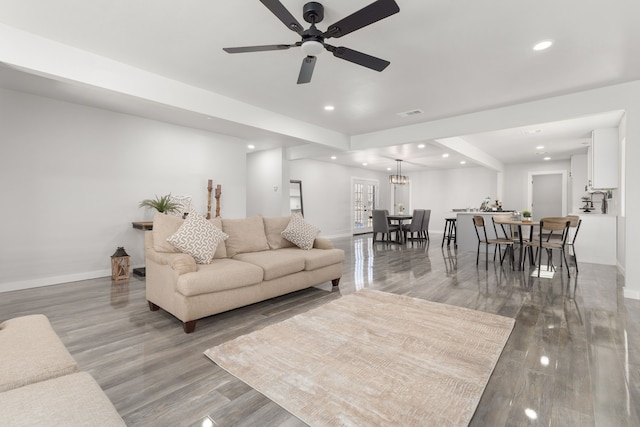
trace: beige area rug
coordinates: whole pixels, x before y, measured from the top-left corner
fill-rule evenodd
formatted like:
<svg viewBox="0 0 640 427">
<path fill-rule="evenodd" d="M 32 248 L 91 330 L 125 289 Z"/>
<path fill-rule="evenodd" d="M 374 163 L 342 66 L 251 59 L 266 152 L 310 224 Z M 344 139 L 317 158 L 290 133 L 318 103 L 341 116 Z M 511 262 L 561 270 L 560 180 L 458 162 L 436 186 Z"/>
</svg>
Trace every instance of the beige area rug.
<svg viewBox="0 0 640 427">
<path fill-rule="evenodd" d="M 514 325 L 513 319 L 478 311 L 366 289 L 330 302 L 320 307 L 206 350 L 204 354 L 221 367 L 266 396 L 306 423 L 313 426 L 411 426 L 465 426 L 471 420 L 484 389 Z"/>
</svg>

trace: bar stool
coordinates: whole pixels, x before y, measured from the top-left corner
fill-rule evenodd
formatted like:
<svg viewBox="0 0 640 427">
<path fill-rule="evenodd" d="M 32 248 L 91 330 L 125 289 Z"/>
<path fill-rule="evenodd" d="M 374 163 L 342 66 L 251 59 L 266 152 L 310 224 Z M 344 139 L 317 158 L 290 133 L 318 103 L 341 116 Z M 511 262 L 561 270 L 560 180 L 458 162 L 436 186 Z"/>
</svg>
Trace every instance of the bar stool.
<svg viewBox="0 0 640 427">
<path fill-rule="evenodd" d="M 456 225 L 457 217 L 451 218 L 445 218 L 445 227 L 441 247 L 443 247 L 446 239 L 448 247 L 450 243 L 453 239 L 455 247 L 457 247 L 456 236 Z"/>
</svg>

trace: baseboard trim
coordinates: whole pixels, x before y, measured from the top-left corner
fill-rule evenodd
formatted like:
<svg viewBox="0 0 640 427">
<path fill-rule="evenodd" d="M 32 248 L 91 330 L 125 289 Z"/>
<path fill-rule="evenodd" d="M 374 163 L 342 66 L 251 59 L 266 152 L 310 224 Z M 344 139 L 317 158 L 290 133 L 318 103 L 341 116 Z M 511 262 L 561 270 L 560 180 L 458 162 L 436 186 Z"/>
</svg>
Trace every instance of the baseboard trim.
<svg viewBox="0 0 640 427">
<path fill-rule="evenodd" d="M 52 277 L 47 277 L 14 282 L 0 283 L 0 293 L 41 287 L 86 280 L 104 277 L 110 277 L 112 272 L 109 268 L 104 270 L 99 270 Z M 144 267 L 144 265 L 140 265 L 140 267 Z"/>
<path fill-rule="evenodd" d="M 624 298 L 632 299 L 636 300 L 640 300 L 640 291 L 636 290 L 631 290 L 625 287 L 623 290 L 624 294 Z"/>
</svg>

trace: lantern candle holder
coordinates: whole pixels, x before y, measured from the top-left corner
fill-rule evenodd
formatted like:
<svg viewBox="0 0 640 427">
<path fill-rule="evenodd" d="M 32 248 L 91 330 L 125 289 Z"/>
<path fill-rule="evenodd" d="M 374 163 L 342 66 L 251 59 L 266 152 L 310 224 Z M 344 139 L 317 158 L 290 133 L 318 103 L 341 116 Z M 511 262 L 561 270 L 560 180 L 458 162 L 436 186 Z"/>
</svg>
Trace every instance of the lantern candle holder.
<svg viewBox="0 0 640 427">
<path fill-rule="evenodd" d="M 112 276 L 112 280 L 118 281 L 122 280 L 126 280 L 130 278 L 130 257 L 125 251 L 124 247 L 117 247 L 116 252 L 111 256 Z"/>
</svg>

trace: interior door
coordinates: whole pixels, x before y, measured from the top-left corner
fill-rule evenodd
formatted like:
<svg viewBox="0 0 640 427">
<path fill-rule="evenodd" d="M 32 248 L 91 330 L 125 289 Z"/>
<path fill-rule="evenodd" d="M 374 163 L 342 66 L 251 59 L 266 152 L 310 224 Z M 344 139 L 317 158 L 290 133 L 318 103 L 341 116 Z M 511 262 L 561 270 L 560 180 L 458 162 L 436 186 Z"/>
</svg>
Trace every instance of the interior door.
<svg viewBox="0 0 640 427">
<path fill-rule="evenodd" d="M 547 217 L 559 217 L 563 216 L 563 196 L 562 192 L 563 184 L 563 179 L 561 174 L 541 174 L 532 176 L 532 217 L 537 220 Z"/>
<path fill-rule="evenodd" d="M 372 216 L 371 211 L 376 208 L 377 186 L 377 181 L 358 179 L 353 179 L 353 225 L 352 230 L 353 234 L 359 234 L 368 233 L 373 231 L 372 224 Z"/>
</svg>

